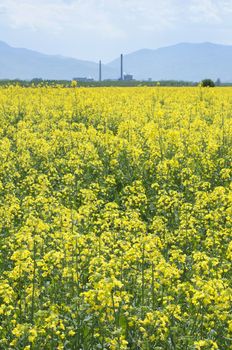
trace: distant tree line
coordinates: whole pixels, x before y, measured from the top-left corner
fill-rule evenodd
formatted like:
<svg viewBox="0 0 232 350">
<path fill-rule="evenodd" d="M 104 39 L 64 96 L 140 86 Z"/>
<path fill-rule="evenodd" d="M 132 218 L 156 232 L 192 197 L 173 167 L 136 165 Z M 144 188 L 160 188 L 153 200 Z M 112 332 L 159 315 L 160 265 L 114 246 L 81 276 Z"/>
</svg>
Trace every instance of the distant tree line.
<svg viewBox="0 0 232 350">
<path fill-rule="evenodd" d="M 100 82 L 98 81 L 85 82 L 77 81 L 77 86 L 80 87 L 111 87 L 109 86 L 116 87 L 123 87 L 123 86 L 127 87 L 148 86 L 158 86 L 156 85 L 162 86 L 179 87 L 198 86 L 200 82 L 182 81 L 172 80 L 150 81 L 140 81 L 134 80 L 130 81 L 114 80 L 105 80 Z M 18 85 L 24 87 L 53 86 L 53 87 L 60 86 L 67 87 L 72 87 L 72 80 L 46 80 L 38 78 L 35 78 L 31 80 L 19 80 L 21 79 L 9 80 L 11 79 L 0 80 L 0 86 Z M 221 83 L 220 79 L 217 79 L 215 83 L 212 79 L 203 79 L 200 84 L 205 87 L 207 86 L 211 87 L 218 86 L 232 86 L 232 83 Z"/>
</svg>

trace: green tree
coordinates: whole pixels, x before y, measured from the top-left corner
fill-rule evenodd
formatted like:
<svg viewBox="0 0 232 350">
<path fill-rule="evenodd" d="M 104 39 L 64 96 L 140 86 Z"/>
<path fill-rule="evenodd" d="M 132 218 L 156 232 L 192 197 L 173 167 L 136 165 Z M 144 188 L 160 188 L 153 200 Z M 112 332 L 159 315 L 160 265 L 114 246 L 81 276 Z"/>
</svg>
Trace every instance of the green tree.
<svg viewBox="0 0 232 350">
<path fill-rule="evenodd" d="M 213 81 L 210 79 L 203 79 L 201 83 L 203 87 L 215 87 L 215 85 L 214 81 Z"/>
</svg>

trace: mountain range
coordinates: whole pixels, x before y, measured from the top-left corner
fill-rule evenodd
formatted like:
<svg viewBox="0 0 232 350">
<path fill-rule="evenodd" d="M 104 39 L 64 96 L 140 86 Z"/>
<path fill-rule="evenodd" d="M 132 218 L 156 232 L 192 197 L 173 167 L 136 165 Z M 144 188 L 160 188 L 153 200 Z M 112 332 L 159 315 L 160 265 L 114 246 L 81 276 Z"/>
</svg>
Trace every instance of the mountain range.
<svg viewBox="0 0 232 350">
<path fill-rule="evenodd" d="M 124 56 L 124 72 L 132 74 L 136 80 L 146 80 L 150 78 L 153 80 L 174 80 L 199 81 L 205 78 L 210 78 L 214 80 L 219 78 L 224 82 L 232 82 L 232 46 L 209 43 L 182 43 L 157 49 L 144 49 L 125 55 Z M 98 80 L 98 63 L 55 55 L 48 55 L 22 48 L 15 48 L 10 46 L 4 42 L 0 41 L 0 79 L 30 79 L 34 78 L 53 79 L 72 79 L 75 77 L 90 77 Z M 107 64 L 102 64 L 102 79 L 117 79 L 120 75 L 120 57 Z"/>
<path fill-rule="evenodd" d="M 15 48 L 10 46 L 4 42 L 0 41 L 0 79 L 22 79 L 29 80 L 34 78 L 38 78 L 60 80 L 65 79 L 70 80 L 76 77 L 91 77 L 97 80 L 98 76 L 98 64 L 94 62 L 81 60 L 55 55 L 47 55 L 35 51 L 22 48 Z M 103 65 L 102 69 L 103 69 L 107 77 L 108 78 L 112 78 L 116 75 L 114 69 L 109 66 Z"/>
</svg>

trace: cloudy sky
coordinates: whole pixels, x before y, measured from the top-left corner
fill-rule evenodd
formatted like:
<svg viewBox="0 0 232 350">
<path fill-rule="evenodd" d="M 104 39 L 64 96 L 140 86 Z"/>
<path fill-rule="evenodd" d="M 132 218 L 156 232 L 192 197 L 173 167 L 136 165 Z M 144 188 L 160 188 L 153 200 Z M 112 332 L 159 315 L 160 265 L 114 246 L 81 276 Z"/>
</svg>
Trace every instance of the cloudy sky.
<svg viewBox="0 0 232 350">
<path fill-rule="evenodd" d="M 14 46 L 29 48 L 51 54 L 58 54 L 96 61 L 101 58 L 105 63 L 118 56 L 120 52 L 128 53 L 143 48 L 156 48 L 182 42 L 202 42 L 207 41 L 228 44 L 232 44 L 232 0 L 0 0 L 0 40 L 5 41 Z"/>
</svg>

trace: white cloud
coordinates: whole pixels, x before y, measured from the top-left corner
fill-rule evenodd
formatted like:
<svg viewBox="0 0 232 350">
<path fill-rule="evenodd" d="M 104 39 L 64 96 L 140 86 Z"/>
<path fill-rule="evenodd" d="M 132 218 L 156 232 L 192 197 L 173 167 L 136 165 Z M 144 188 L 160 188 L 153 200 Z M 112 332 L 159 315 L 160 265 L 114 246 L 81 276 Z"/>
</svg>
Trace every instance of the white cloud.
<svg viewBox="0 0 232 350">
<path fill-rule="evenodd" d="M 101 10 L 101 5 L 102 1 L 93 1 L 95 0 L 86 1 L 42 0 L 38 1 L 34 0 L 20 0 L 20 4 L 18 0 L 1 0 L 1 7 L 4 12 L 5 19 L 11 28 L 28 28 L 32 30 L 47 30 L 54 33 L 60 33 L 64 29 L 72 28 L 77 30 L 90 31 L 94 30 L 96 33 L 104 27 L 105 35 L 118 36 L 122 35 L 120 29 L 115 27 L 110 21 L 105 12 Z"/>
<path fill-rule="evenodd" d="M 57 0 L 0 0 L 0 15 L 3 16 L 8 25 L 14 28 L 28 28 L 34 30 L 48 30 L 52 32 L 59 33 L 65 28 L 71 28 L 84 31 L 93 31 L 93 33 L 100 33 L 106 37 L 123 37 L 132 24 L 135 30 L 140 28 L 145 31 L 152 30 L 164 30 L 172 28 L 179 23 L 183 21 L 208 23 L 221 22 L 225 16 L 232 12 L 232 0 L 159 0 Z"/>
<path fill-rule="evenodd" d="M 194 22 L 205 22 L 209 24 L 220 23 L 222 23 L 229 13 L 230 14 L 232 11 L 232 1 L 230 0 L 192 0 L 190 7 L 190 13 L 191 11 L 190 19 Z"/>
<path fill-rule="evenodd" d="M 43 0 L 38 3 L 34 1 L 23 0 L 19 2 L 14 0 L 2 0 L 2 8 L 5 9 L 5 19 L 8 23 L 10 27 L 15 29 L 25 27 L 32 30 L 36 30 L 39 28 L 59 30 L 59 22 L 61 15 L 59 8 L 50 2 L 45 3 Z M 53 13 L 55 17 L 49 15 L 51 15 Z"/>
<path fill-rule="evenodd" d="M 103 53 L 105 57 L 112 58 L 120 51 L 128 52 L 144 47 L 154 48 L 183 41 L 213 41 L 230 43 L 232 35 L 231 23 L 232 11 L 232 0 L 0 0 L 0 30 L 3 34 L 0 39 L 5 40 L 16 46 L 18 45 L 40 50 L 50 53 L 58 53 L 77 57 L 90 58 L 101 57 Z"/>
<path fill-rule="evenodd" d="M 162 2 L 151 0 L 90 0 L 30 0 L 1 0 L 1 6 L 5 11 L 5 17 L 11 27 L 16 28 L 28 28 L 34 30 L 49 30 L 53 32 L 61 32 L 63 28 L 71 28 L 79 30 L 98 32 L 107 37 L 120 37 L 125 34 L 129 25 L 133 24 L 134 28 L 143 28 L 146 30 L 150 28 L 161 30 L 165 28 L 170 28 L 177 19 L 176 12 L 177 14 L 176 0 L 163 0 Z"/>
</svg>

